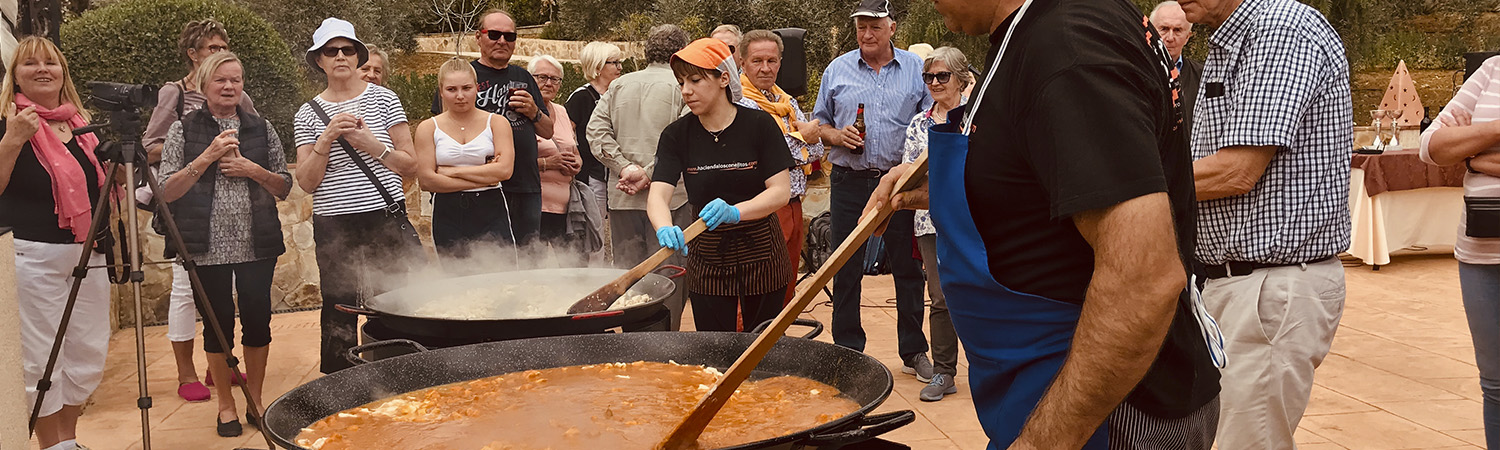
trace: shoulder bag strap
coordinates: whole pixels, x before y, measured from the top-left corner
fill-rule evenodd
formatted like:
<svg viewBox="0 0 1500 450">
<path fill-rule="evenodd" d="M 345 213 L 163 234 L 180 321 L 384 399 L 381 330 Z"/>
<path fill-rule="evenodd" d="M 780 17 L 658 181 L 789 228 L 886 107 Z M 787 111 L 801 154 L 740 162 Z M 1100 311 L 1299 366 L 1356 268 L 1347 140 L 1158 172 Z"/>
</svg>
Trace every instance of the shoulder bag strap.
<svg viewBox="0 0 1500 450">
<path fill-rule="evenodd" d="M 367 163 L 357 153 L 353 146 L 340 136 L 336 141 L 359 169 L 367 176 L 387 205 L 387 210 L 394 212 L 398 207 L 399 203 L 387 191 Z M 331 119 L 314 98 L 307 102 L 312 111 L 323 121 L 325 127 L 331 123 Z"/>
</svg>

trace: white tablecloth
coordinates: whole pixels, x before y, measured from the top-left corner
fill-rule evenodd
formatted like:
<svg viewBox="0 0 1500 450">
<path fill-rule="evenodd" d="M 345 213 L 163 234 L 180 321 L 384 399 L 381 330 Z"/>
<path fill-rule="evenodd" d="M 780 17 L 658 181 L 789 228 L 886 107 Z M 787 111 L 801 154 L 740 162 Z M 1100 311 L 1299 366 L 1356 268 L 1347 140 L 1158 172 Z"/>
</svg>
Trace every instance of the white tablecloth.
<svg viewBox="0 0 1500 450">
<path fill-rule="evenodd" d="M 1352 243 L 1348 252 L 1369 265 L 1385 265 L 1390 263 L 1390 253 L 1413 247 L 1424 247 L 1449 251 L 1455 243 L 1460 218 L 1463 208 L 1463 188 L 1439 187 L 1387 192 L 1374 197 L 1367 196 L 1364 186 L 1364 170 L 1353 169 L 1351 173 L 1350 196 L 1352 227 Z"/>
</svg>

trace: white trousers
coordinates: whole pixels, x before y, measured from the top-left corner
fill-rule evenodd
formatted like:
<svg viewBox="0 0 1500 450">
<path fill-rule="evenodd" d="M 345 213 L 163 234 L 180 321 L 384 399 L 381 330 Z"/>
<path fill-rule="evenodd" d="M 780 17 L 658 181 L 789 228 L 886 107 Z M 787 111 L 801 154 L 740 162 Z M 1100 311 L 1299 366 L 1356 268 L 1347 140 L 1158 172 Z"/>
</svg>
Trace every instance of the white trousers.
<svg viewBox="0 0 1500 450">
<path fill-rule="evenodd" d="M 180 264 L 172 264 L 172 288 L 169 301 L 167 338 L 172 342 L 182 342 L 194 340 L 198 334 L 197 325 L 198 313 L 193 296 L 190 279 L 184 267 Z"/>
<path fill-rule="evenodd" d="M 15 246 L 17 280 L 26 280 L 17 286 L 20 311 L 28 414 L 37 399 L 36 385 L 41 378 L 55 339 L 73 279 L 70 275 L 84 247 L 80 244 L 56 244 L 17 240 Z M 83 405 L 102 379 L 110 333 L 108 316 L 110 308 L 109 284 L 105 270 L 92 268 L 82 282 L 73 313 L 51 378 L 52 386 L 43 402 L 40 414 L 45 417 L 56 413 L 65 405 Z M 92 253 L 89 265 L 104 265 L 103 254 Z"/>
<path fill-rule="evenodd" d="M 1203 293 L 1205 305 L 1216 319 L 1225 339 L 1227 365 L 1222 371 L 1217 446 L 1221 450 L 1279 450 L 1295 448 L 1293 436 L 1308 404 L 1315 370 L 1327 355 L 1341 318 L 1345 296 L 1344 268 L 1337 258 L 1305 266 L 1287 266 L 1257 270 L 1248 275 L 1208 280 Z"/>
</svg>

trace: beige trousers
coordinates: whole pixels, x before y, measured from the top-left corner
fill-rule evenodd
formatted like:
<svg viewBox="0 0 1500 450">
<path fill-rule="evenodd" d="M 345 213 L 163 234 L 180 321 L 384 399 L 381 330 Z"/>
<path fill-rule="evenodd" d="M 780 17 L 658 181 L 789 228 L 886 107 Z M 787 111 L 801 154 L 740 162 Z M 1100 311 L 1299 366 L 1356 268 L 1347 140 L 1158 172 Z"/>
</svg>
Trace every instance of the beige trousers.
<svg viewBox="0 0 1500 450">
<path fill-rule="evenodd" d="M 1205 305 L 1218 322 L 1225 339 L 1227 365 L 1222 371 L 1217 447 L 1221 450 L 1279 450 L 1295 448 L 1293 435 L 1309 401 L 1314 373 L 1327 354 L 1341 318 L 1345 296 L 1344 270 L 1338 259 L 1331 259 L 1320 263 L 1263 269 L 1244 276 L 1208 280 L 1203 292 Z"/>
</svg>

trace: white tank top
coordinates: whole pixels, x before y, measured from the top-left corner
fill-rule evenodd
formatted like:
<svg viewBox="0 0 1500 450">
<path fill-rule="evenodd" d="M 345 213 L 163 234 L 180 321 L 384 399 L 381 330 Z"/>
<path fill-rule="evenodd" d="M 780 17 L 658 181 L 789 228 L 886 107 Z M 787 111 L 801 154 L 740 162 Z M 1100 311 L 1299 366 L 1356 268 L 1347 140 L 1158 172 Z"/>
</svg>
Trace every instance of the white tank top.
<svg viewBox="0 0 1500 450">
<path fill-rule="evenodd" d="M 476 166 L 484 164 L 494 156 L 494 149 L 493 136 L 489 120 L 487 120 L 485 130 L 467 143 L 461 143 L 447 134 L 439 127 L 435 126 L 434 138 L 435 144 L 435 161 L 437 166 Z M 470 190 L 465 192 L 472 192 L 493 189 L 498 186 Z"/>
</svg>

